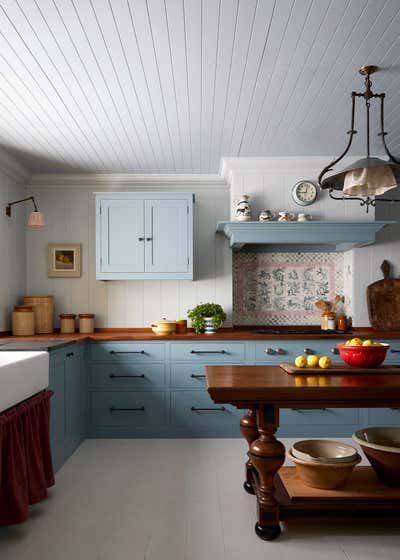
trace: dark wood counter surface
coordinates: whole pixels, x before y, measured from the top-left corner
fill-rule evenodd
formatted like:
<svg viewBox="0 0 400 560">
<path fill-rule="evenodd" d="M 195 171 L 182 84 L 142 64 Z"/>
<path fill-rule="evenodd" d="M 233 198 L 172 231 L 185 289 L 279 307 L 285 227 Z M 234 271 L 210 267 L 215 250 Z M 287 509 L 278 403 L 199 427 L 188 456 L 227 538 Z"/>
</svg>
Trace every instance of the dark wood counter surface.
<svg viewBox="0 0 400 560">
<path fill-rule="evenodd" d="M 256 329 L 236 328 L 226 328 L 219 330 L 215 335 L 197 335 L 190 329 L 187 333 L 182 335 L 176 334 L 165 336 L 157 336 L 149 329 L 97 329 L 94 334 L 87 335 L 77 332 L 73 334 L 62 334 L 57 332 L 50 334 L 37 335 L 29 337 L 14 337 L 6 333 L 0 334 L 0 341 L 7 340 L 62 340 L 80 341 L 91 340 L 95 341 L 142 340 L 178 340 L 182 341 L 199 340 L 294 340 L 298 339 L 303 340 L 344 339 L 352 338 L 355 336 L 363 338 L 384 339 L 400 339 L 400 331 L 375 331 L 369 328 L 355 328 L 352 332 L 340 334 L 324 334 L 317 330 L 315 334 L 287 334 L 283 332 L 279 334 L 257 334 Z"/>
</svg>

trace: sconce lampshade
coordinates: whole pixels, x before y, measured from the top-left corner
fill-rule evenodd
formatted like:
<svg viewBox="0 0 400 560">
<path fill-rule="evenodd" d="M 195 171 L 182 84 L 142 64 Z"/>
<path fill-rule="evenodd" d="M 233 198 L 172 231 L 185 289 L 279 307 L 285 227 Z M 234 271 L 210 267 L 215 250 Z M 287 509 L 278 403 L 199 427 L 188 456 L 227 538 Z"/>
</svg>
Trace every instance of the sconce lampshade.
<svg viewBox="0 0 400 560">
<path fill-rule="evenodd" d="M 44 227 L 46 224 L 44 216 L 42 212 L 36 211 L 34 211 L 30 213 L 27 225 L 28 228 L 37 229 Z"/>
</svg>

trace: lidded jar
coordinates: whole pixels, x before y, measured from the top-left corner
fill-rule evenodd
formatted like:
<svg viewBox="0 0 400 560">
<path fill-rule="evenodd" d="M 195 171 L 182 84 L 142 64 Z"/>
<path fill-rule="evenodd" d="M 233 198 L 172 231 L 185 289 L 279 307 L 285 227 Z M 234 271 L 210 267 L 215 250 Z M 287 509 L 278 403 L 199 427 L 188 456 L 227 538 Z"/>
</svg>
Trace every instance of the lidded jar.
<svg viewBox="0 0 400 560">
<path fill-rule="evenodd" d="M 63 313 L 59 315 L 60 319 L 60 333 L 65 334 L 73 334 L 75 331 L 75 322 L 76 314 Z"/>
<path fill-rule="evenodd" d="M 31 336 L 35 334 L 35 321 L 33 308 L 32 306 L 20 305 L 21 306 L 16 305 L 12 314 L 12 332 L 14 336 Z"/>
<path fill-rule="evenodd" d="M 92 334 L 94 331 L 94 324 L 95 314 L 87 313 L 83 313 L 85 314 L 79 314 L 79 332 L 83 334 Z"/>
</svg>

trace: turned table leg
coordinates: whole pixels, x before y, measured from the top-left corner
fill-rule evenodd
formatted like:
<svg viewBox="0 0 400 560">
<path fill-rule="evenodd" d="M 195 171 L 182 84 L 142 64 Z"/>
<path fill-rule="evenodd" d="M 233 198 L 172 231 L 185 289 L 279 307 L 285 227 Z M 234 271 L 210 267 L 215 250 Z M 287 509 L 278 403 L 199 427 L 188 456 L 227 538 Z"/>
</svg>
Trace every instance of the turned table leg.
<svg viewBox="0 0 400 560">
<path fill-rule="evenodd" d="M 257 409 L 253 408 L 248 410 L 246 414 L 241 418 L 240 423 L 240 430 L 247 442 L 249 447 L 248 455 L 248 459 L 245 465 L 245 481 L 243 484 L 244 489 L 251 494 L 255 494 L 252 482 L 253 480 L 253 467 L 251 459 L 250 451 L 250 447 L 254 440 L 258 438 L 258 433 L 256 415 L 256 410 Z"/>
<path fill-rule="evenodd" d="M 274 477 L 284 462 L 285 458 L 285 448 L 283 444 L 275 438 L 275 432 L 277 431 L 279 423 L 279 408 L 274 405 L 260 404 L 257 413 L 257 425 L 259 437 L 250 444 L 250 455 L 252 466 L 256 469 L 258 476 L 257 503 L 257 510 L 258 520 L 255 526 L 255 530 L 258 536 L 265 540 L 272 540 L 278 537 L 281 531 L 279 523 L 279 506 L 274 496 Z"/>
</svg>

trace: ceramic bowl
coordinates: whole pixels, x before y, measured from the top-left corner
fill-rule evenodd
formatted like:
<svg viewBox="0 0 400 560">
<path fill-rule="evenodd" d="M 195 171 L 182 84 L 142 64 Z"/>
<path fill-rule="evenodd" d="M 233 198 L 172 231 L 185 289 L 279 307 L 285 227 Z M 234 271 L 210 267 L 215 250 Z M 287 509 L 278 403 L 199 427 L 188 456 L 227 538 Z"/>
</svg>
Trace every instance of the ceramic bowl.
<svg viewBox="0 0 400 560">
<path fill-rule="evenodd" d="M 342 463 L 350 462 L 355 460 L 358 451 L 353 447 L 344 443 L 330 440 L 314 439 L 298 441 L 292 445 L 292 452 L 293 456 L 303 461 L 309 462 L 329 464 Z"/>
<path fill-rule="evenodd" d="M 343 344 L 338 344 L 336 345 L 339 350 L 340 355 L 344 362 L 352 367 L 364 368 L 377 367 L 385 360 L 387 352 L 390 346 L 388 344 L 384 344 L 377 346 L 347 346 Z"/>
<path fill-rule="evenodd" d="M 369 427 L 360 430 L 353 434 L 353 439 L 360 445 L 362 449 L 376 473 L 377 476 L 382 483 L 389 486 L 400 486 L 400 427 Z"/>
<path fill-rule="evenodd" d="M 160 336 L 164 336 L 169 335 L 174 333 L 176 329 L 176 322 L 174 321 L 165 320 L 161 320 L 159 321 L 155 321 L 155 322 L 151 324 L 152 330 L 156 335 Z"/>
<path fill-rule="evenodd" d="M 312 488 L 325 489 L 334 489 L 343 487 L 347 482 L 354 468 L 361 460 L 360 454 L 356 454 L 354 460 L 346 462 L 330 464 L 303 461 L 293 456 L 292 450 L 288 450 L 287 455 L 294 463 L 299 477 L 303 483 Z"/>
</svg>

